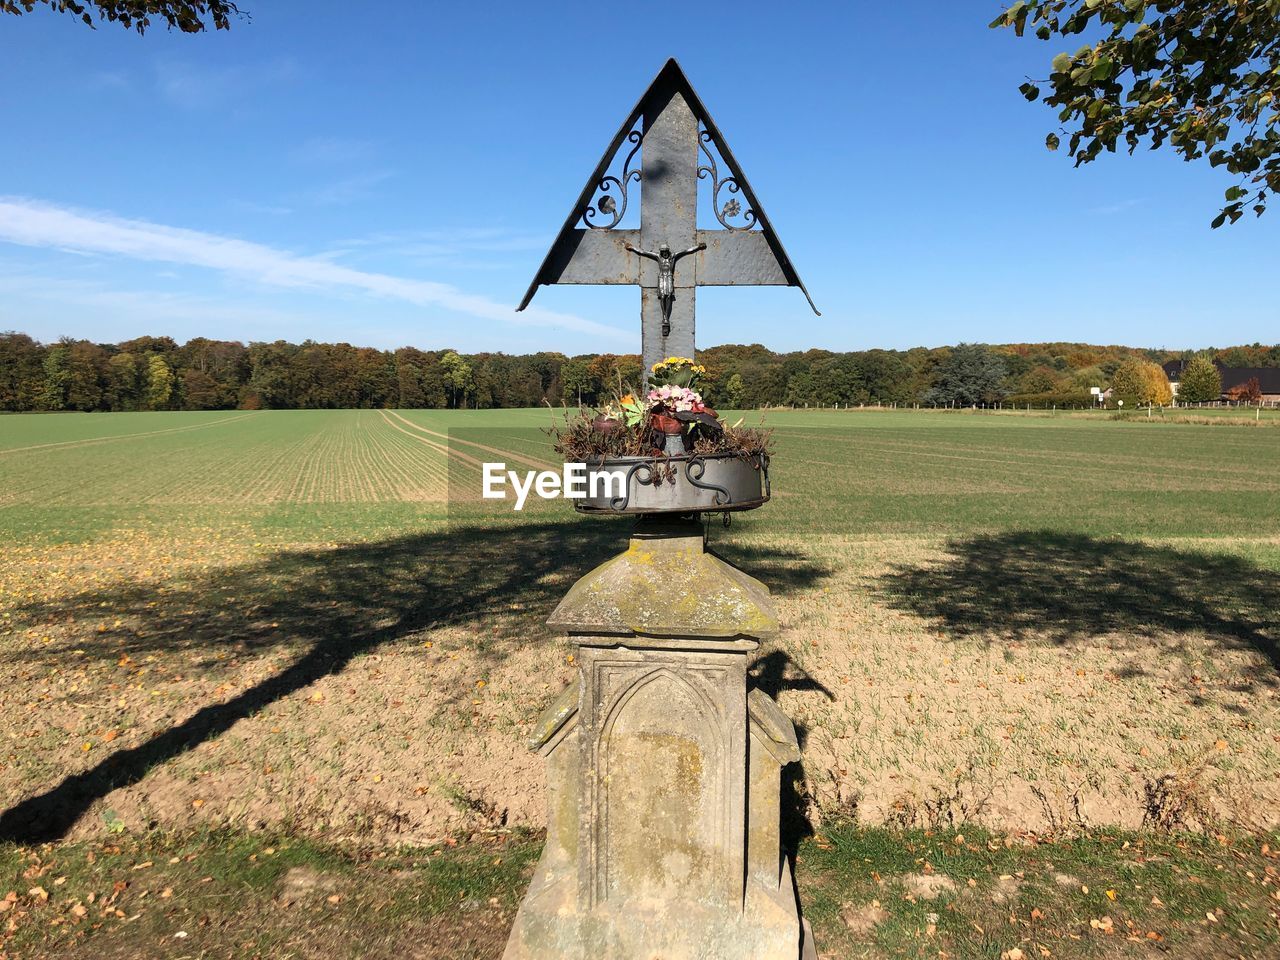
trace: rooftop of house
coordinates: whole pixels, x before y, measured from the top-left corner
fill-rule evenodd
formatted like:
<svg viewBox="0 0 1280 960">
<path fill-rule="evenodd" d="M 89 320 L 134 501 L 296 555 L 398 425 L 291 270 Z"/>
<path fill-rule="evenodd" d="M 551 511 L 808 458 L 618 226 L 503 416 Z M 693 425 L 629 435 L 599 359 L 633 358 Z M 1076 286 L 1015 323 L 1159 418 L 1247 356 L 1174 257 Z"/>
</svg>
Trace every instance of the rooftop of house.
<svg viewBox="0 0 1280 960">
<path fill-rule="evenodd" d="M 1256 378 L 1263 394 L 1280 394 L 1280 367 L 1238 368 L 1225 366 L 1215 363 L 1221 375 L 1222 389 L 1226 391 Z M 1183 361 L 1171 361 L 1162 366 L 1171 382 L 1179 382 Z"/>
</svg>

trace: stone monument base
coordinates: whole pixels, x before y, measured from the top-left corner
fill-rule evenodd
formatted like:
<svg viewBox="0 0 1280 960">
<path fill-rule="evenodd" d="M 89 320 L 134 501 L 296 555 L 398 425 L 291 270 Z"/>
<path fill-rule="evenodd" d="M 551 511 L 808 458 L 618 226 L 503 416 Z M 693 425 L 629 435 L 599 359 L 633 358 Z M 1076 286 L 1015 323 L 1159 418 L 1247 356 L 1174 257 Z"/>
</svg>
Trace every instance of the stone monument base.
<svg viewBox="0 0 1280 960">
<path fill-rule="evenodd" d="M 544 861 L 536 871 L 518 915 L 502 960 L 709 960 L 818 960 L 810 927 L 798 914 L 796 892 L 790 869 L 784 866 L 777 889 L 753 888 L 742 910 L 729 911 L 696 903 L 668 901 L 578 911 L 576 900 L 577 866 L 563 863 L 558 869 Z"/>
<path fill-rule="evenodd" d="M 548 622 L 571 635 L 579 676 L 543 714 L 529 743 L 547 762 L 548 826 L 544 851 L 511 933 L 503 960 L 817 960 L 811 933 L 800 914 L 794 878 L 780 845 L 780 773 L 800 757 L 794 726 L 769 696 L 748 686 L 747 666 L 760 638 L 778 630 L 767 587 L 706 551 L 699 524 L 676 520 L 640 522 L 627 551 L 588 574 L 574 586 Z"/>
</svg>

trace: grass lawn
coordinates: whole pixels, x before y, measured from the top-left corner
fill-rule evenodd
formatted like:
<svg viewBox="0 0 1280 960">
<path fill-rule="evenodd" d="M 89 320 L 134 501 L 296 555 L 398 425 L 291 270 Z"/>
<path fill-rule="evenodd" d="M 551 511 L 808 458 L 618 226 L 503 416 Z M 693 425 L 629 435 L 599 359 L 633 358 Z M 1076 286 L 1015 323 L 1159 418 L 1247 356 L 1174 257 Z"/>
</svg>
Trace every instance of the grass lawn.
<svg viewBox="0 0 1280 960">
<path fill-rule="evenodd" d="M 495 956 L 536 849 L 543 804 L 541 764 L 523 745 L 532 720 L 574 674 L 571 651 L 542 621 L 575 579 L 622 548 L 627 522 L 574 517 L 562 504 L 539 504 L 521 514 L 477 498 L 480 461 L 549 462 L 546 410 L 518 411 L 330 411 L 14 416 L 0 418 L 0 817 L 4 854 L 0 934 L 10 955 L 229 956 L 391 955 L 410 941 L 427 956 Z M 773 587 L 784 630 L 761 651 L 754 677 L 798 724 L 805 768 L 788 803 L 795 821 L 819 832 L 801 842 L 798 877 L 824 953 L 834 956 L 1043 955 L 1276 955 L 1272 860 L 1261 848 L 1280 822 L 1280 432 L 1274 427 L 1076 415 L 903 411 L 775 411 L 774 502 L 709 533 L 714 549 Z M 925 863 L 957 884 L 931 901 L 911 891 L 935 884 Z"/>
<path fill-rule="evenodd" d="M 223 831 L 185 835 L 124 833 L 98 841 L 0 852 L 0 896 L 8 895 L 0 922 L 9 924 L 8 955 L 77 958 L 174 958 L 183 957 L 398 958 L 486 958 L 499 956 L 540 846 L 535 836 L 483 834 L 461 843 L 410 849 L 328 845 L 300 837 Z M 1280 858 L 1258 838 L 1104 833 L 1057 840 L 990 833 L 975 827 L 944 834 L 834 825 L 802 843 L 796 864 L 801 896 L 822 957 L 1197 957 L 1274 957 L 1280 946 Z"/>
</svg>

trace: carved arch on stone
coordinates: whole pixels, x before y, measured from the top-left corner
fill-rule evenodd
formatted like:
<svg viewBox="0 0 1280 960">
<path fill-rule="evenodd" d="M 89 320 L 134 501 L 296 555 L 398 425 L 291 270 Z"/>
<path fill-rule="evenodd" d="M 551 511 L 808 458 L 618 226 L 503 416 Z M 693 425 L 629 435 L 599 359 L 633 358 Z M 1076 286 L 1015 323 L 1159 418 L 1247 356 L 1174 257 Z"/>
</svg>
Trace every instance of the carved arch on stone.
<svg viewBox="0 0 1280 960">
<path fill-rule="evenodd" d="M 626 690 L 615 699 L 604 722 L 601 726 L 600 741 L 606 739 L 611 733 L 619 714 L 629 701 L 644 687 L 661 677 L 667 677 L 690 691 L 706 712 L 708 718 L 718 718 L 721 712 L 713 699 L 686 677 L 667 666 L 660 666 L 634 680 Z"/>
<path fill-rule="evenodd" d="M 611 818 L 609 807 L 612 772 L 609 768 L 612 757 L 609 748 L 618 721 L 625 713 L 628 706 L 644 689 L 661 680 L 667 680 L 688 693 L 699 711 L 699 717 L 687 718 L 691 725 L 703 724 L 710 733 L 700 741 L 707 751 L 706 769 L 714 791 L 711 805 L 721 834 L 718 846 L 720 850 L 727 850 L 731 841 L 730 835 L 727 756 L 723 725 L 723 712 L 713 698 L 681 672 L 662 666 L 649 671 L 633 681 L 613 702 L 592 748 L 595 755 L 593 767 L 601 773 L 599 792 L 595 795 L 598 815 L 595 819 L 596 834 L 593 853 L 595 881 L 591 892 L 596 903 L 604 902 L 609 896 L 610 882 L 606 851 L 610 848 L 608 831 Z"/>
</svg>

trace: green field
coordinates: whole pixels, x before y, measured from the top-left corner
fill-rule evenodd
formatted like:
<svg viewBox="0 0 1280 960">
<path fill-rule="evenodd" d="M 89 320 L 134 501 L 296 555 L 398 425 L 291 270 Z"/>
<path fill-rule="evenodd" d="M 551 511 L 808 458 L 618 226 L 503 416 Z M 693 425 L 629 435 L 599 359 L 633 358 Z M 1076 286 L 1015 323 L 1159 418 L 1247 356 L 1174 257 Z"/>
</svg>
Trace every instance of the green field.
<svg viewBox="0 0 1280 960">
<path fill-rule="evenodd" d="M 744 521 L 754 535 L 837 531 L 855 537 L 920 536 L 1038 528 L 1105 536 L 1241 538 L 1260 541 L 1280 535 L 1280 430 L 1132 421 L 1120 422 L 1093 416 L 969 413 L 817 411 L 769 413 L 763 420 L 775 429 L 775 504 Z M 456 451 L 484 459 L 498 458 L 476 442 L 551 461 L 549 442 L 540 432 L 556 418 L 550 411 L 414 411 L 292 411 L 8 416 L 0 419 L 0 533 L 72 539 L 123 529 L 158 527 L 178 533 L 193 527 L 244 530 L 285 540 L 358 539 L 402 533 L 448 518 L 449 432 L 460 438 Z M 479 468 L 464 461 L 453 464 L 454 476 L 479 480 Z"/>
<path fill-rule="evenodd" d="M 574 579 L 622 548 L 628 521 L 576 517 L 565 503 L 538 503 L 521 514 L 477 498 L 481 460 L 552 464 L 548 411 L 294 411 L 0 416 L 0 714 L 10 719 L 0 752 L 0 830 L 19 893 L 41 842 L 70 840 L 66 862 L 120 843 L 141 857 L 152 834 L 170 845 L 258 830 L 316 850 L 428 845 L 542 824 L 542 769 L 523 744 L 530 723 L 576 671 L 569 646 L 542 623 Z M 756 681 L 775 695 L 803 733 L 804 774 L 791 801 L 792 825 L 844 839 L 807 841 L 820 938 L 838 956 L 915 956 L 903 944 L 995 956 L 1021 939 L 964 939 L 961 924 L 938 923 L 938 941 L 916 929 L 933 906 L 898 902 L 832 858 L 831 849 L 869 851 L 847 823 L 906 831 L 920 845 L 980 823 L 986 837 L 1140 836 L 1223 831 L 1248 839 L 1280 822 L 1280 424 L 1183 423 L 1157 417 L 905 411 L 774 411 L 773 503 L 709 531 L 713 548 L 773 587 L 784 629 L 761 653 Z M 1215 944 L 1227 926 L 1183 912 L 1143 943 Z M 1230 933 L 1231 954 L 1264 956 L 1276 941 L 1260 939 L 1257 903 Z M 1091 914 L 1139 917 L 1141 897 L 1064 903 L 1055 909 L 1083 912 L 1085 943 Z M 518 873 L 485 875 L 502 910 L 518 899 Z M 939 901 L 985 930 L 992 919 L 957 896 Z M 1068 922 L 1046 939 L 1054 956 L 1075 955 Z M 477 936 L 474 956 L 491 956 L 502 918 Z M 963 870 L 1015 870 L 999 857 Z M 525 865 L 531 840 L 517 840 L 511 858 Z M 1093 860 L 1066 873 L 1106 872 Z"/>
</svg>

